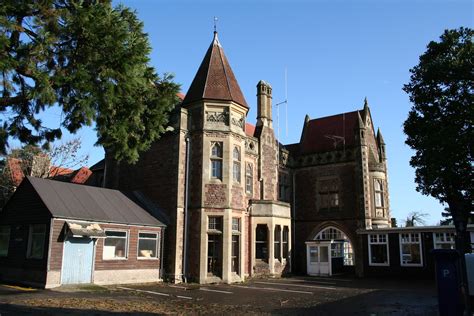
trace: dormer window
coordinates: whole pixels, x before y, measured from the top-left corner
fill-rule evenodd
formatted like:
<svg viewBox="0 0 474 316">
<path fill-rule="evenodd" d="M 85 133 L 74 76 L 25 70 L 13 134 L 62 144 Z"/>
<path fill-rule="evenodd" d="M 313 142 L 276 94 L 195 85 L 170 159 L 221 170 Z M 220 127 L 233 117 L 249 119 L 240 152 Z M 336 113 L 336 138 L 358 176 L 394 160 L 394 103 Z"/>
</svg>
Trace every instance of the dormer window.
<svg viewBox="0 0 474 316">
<path fill-rule="evenodd" d="M 212 142 L 211 145 L 211 178 L 218 179 L 222 180 L 222 176 L 223 156 L 223 143 L 221 142 Z"/>
<path fill-rule="evenodd" d="M 235 146 L 233 150 L 233 180 L 236 182 L 240 183 L 241 181 L 241 155 L 240 148 L 237 146 Z"/>
</svg>

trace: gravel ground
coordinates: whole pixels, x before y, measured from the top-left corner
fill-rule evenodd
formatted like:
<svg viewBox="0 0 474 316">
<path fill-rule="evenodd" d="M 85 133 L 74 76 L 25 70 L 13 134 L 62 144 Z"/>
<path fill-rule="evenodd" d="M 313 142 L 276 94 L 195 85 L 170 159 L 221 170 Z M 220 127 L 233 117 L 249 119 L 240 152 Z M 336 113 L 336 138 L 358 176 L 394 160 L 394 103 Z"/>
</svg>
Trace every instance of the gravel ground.
<svg viewBox="0 0 474 316">
<path fill-rule="evenodd" d="M 169 314 L 178 315 L 222 314 L 235 315 L 241 314 L 252 315 L 282 314 L 287 315 L 437 315 L 437 301 L 434 282 L 388 280 L 332 278 L 288 278 L 286 279 L 258 279 L 239 284 L 227 285 L 205 285 L 189 284 L 183 285 L 161 284 L 146 284 L 100 287 L 94 285 L 74 287 L 63 287 L 53 290 L 37 290 L 29 291 L 22 288 L 11 288 L 0 285 L 0 316 L 9 315 L 143 315 Z"/>
</svg>

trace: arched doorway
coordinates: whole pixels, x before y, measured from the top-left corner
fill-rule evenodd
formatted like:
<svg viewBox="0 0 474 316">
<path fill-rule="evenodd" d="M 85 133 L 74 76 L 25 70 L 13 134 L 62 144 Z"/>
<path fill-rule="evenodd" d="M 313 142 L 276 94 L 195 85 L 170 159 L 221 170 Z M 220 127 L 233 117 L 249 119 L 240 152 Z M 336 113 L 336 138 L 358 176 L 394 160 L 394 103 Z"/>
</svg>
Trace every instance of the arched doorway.
<svg viewBox="0 0 474 316">
<path fill-rule="evenodd" d="M 342 273 L 344 270 L 344 266 L 350 266 L 354 265 L 353 248 L 350 240 L 344 232 L 337 228 L 331 226 L 325 228 L 318 233 L 312 241 L 306 241 L 307 259 L 307 274 L 312 275 L 330 275 Z"/>
</svg>

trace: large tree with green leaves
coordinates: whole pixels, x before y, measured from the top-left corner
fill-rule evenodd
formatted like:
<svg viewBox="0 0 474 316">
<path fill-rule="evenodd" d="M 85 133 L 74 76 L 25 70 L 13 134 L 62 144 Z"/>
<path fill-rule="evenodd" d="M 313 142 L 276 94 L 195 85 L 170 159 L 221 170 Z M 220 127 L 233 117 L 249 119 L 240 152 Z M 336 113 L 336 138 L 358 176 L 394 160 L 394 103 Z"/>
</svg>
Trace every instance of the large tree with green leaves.
<svg viewBox="0 0 474 316">
<path fill-rule="evenodd" d="M 469 314 L 470 307 L 466 277 L 464 254 L 470 250 L 467 228 L 468 219 L 473 211 L 473 170 L 474 122 L 474 80 L 473 67 L 474 63 L 473 30 L 468 28 L 446 30 L 441 36 L 439 42 L 431 41 L 428 45 L 426 52 L 420 56 L 419 64 L 410 70 L 411 74 L 410 82 L 403 87 L 413 105 L 404 124 L 404 131 L 407 136 L 406 143 L 416 151 L 410 162 L 416 171 L 417 190 L 426 195 L 430 195 L 449 206 L 449 210 L 456 228 L 456 248 L 461 253 L 462 283 L 466 309 Z"/>
<path fill-rule="evenodd" d="M 413 105 L 404 124 L 404 131 L 407 136 L 406 143 L 417 152 L 411 159 L 410 163 L 416 170 L 416 176 L 417 190 L 426 195 L 431 195 L 443 203 L 447 203 L 460 237 L 458 248 L 464 253 L 469 250 L 466 233 L 467 219 L 473 211 L 473 159 L 474 133 L 473 129 L 474 117 L 474 77 L 473 73 L 474 55 L 474 49 L 472 39 L 474 31 L 468 27 L 445 31 L 438 42 L 433 41 L 428 44 L 427 50 L 420 58 L 419 64 L 410 70 L 412 79 L 403 88 L 408 94 Z"/>
<path fill-rule="evenodd" d="M 143 25 L 134 12 L 122 6 L 113 7 L 110 1 L 90 0 L 59 0 L 33 1 L 5 0 L 0 3 L 0 103 L 0 150 L 5 153 L 10 138 L 17 138 L 23 143 L 33 145 L 41 143 L 46 148 L 50 142 L 61 137 L 61 127 L 73 133 L 85 125 L 95 124 L 99 144 L 103 146 L 119 160 L 137 161 L 140 151 L 146 150 L 155 139 L 165 130 L 168 112 L 177 101 L 176 94 L 179 88 L 169 75 L 159 76 L 149 64 L 150 47 L 147 36 L 143 31 Z M 60 127 L 45 126 L 39 117 L 42 111 L 56 105 L 61 107 L 63 113 Z"/>
</svg>

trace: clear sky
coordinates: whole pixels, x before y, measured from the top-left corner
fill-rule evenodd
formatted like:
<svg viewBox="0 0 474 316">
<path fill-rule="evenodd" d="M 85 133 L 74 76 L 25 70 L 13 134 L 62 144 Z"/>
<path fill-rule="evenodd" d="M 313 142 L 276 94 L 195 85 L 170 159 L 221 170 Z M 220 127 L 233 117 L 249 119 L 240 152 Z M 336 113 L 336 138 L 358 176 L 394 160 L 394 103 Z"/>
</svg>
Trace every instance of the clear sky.
<svg viewBox="0 0 474 316">
<path fill-rule="evenodd" d="M 429 41 L 438 40 L 444 29 L 464 26 L 473 28 L 473 2 L 457 0 L 418 0 L 306 1 L 235 0 L 231 1 L 123 1 L 113 1 L 135 9 L 143 22 L 153 49 L 151 60 L 159 73 L 170 72 L 175 74 L 175 81 L 181 84 L 183 93 L 187 90 L 213 37 L 213 17 L 218 16 L 217 27 L 220 41 L 250 108 L 247 121 L 254 124 L 256 116 L 256 83 L 262 79 L 272 84 L 274 104 L 286 99 L 284 73 L 287 68 L 288 114 L 288 132 L 285 128 L 285 109 L 280 110 L 280 141 L 285 144 L 299 142 L 305 114 L 314 118 L 362 109 L 364 97 L 368 98 L 375 128 L 380 127 L 387 146 L 390 198 L 392 214 L 399 222 L 411 211 L 429 213 L 427 224 L 438 223 L 443 207 L 434 198 L 423 196 L 415 190 L 414 171 L 408 164 L 412 152 L 404 142 L 406 138 L 401 128 L 411 106 L 402 86 L 409 81 L 409 69 L 417 64 Z M 82 129 L 79 133 L 83 141 L 83 151 L 90 154 L 90 165 L 103 158 L 103 149 L 93 146 L 96 139 L 92 129 Z M 58 113 L 49 115 L 49 120 L 58 122 Z"/>
</svg>

